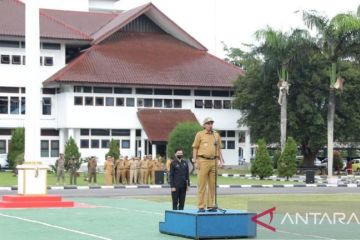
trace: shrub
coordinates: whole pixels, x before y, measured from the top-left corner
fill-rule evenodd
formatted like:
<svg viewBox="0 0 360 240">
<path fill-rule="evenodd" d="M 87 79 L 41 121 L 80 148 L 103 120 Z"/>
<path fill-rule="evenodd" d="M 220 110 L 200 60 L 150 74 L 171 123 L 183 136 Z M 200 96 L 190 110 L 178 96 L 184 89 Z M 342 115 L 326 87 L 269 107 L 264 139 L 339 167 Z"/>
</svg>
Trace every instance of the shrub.
<svg viewBox="0 0 360 240">
<path fill-rule="evenodd" d="M 256 154 L 255 159 L 251 167 L 251 173 L 260 177 L 260 179 L 271 176 L 273 172 L 273 168 L 269 154 L 266 148 L 266 143 L 264 139 L 260 139 L 257 143 L 258 147 Z"/>
<path fill-rule="evenodd" d="M 25 144 L 24 146 L 25 140 L 25 129 L 23 128 L 16 128 L 12 133 L 11 142 L 8 153 L 8 160 L 9 168 L 14 168 L 18 165 L 23 163 L 24 161 L 24 152 Z"/>
<path fill-rule="evenodd" d="M 69 170 L 68 161 L 69 163 L 70 158 L 74 157 L 76 162 L 77 169 L 79 169 L 81 165 L 82 161 L 82 159 L 80 159 L 81 155 L 81 154 L 79 151 L 79 149 L 76 143 L 72 137 L 71 136 L 65 144 L 65 149 L 64 153 L 65 165 L 66 170 Z"/>
<path fill-rule="evenodd" d="M 297 149 L 297 145 L 295 141 L 291 136 L 287 140 L 284 151 L 283 151 L 278 162 L 278 172 L 279 176 L 282 176 L 287 178 L 288 179 L 293 176 L 296 172 L 297 168 L 296 159 Z"/>
<path fill-rule="evenodd" d="M 113 139 L 112 138 L 109 144 L 109 151 L 105 154 L 105 158 L 106 160 L 107 156 L 111 156 L 114 157 L 115 161 L 117 159 L 119 159 L 120 155 L 120 151 L 119 146 L 117 141 Z"/>
</svg>

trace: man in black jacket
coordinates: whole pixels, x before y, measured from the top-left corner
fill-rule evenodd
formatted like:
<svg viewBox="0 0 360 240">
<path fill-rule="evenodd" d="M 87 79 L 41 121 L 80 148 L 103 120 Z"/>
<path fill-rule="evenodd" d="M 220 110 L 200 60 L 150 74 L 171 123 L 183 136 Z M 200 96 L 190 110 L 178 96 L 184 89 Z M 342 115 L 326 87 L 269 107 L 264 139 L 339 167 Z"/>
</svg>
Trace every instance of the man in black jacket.
<svg viewBox="0 0 360 240">
<path fill-rule="evenodd" d="M 183 157 L 183 150 L 181 149 L 176 149 L 175 151 L 175 155 L 174 159 L 171 163 L 170 168 L 170 173 L 169 180 L 171 188 L 172 198 L 173 210 L 183 210 L 184 208 L 186 193 L 187 190 L 190 185 L 189 176 L 189 170 L 188 165 L 186 161 L 182 159 Z"/>
</svg>

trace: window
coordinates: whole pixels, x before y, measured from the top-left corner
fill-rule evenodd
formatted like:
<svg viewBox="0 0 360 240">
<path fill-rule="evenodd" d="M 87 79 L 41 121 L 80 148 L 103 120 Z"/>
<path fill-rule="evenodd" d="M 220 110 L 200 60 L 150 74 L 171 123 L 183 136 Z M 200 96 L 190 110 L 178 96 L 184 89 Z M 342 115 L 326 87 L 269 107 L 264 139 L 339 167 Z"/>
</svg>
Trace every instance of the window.
<svg viewBox="0 0 360 240">
<path fill-rule="evenodd" d="M 221 148 L 224 149 L 225 149 L 226 145 L 226 141 L 222 140 L 221 143 Z"/>
<path fill-rule="evenodd" d="M 203 101 L 204 100 L 195 100 L 195 108 L 203 108 L 203 103 L 204 105 Z"/>
<path fill-rule="evenodd" d="M 76 96 L 75 98 L 74 96 L 74 105 L 83 105 L 83 97 Z"/>
<path fill-rule="evenodd" d="M 19 41 L 14 41 L 0 40 L 0 47 L 9 48 L 19 48 Z"/>
<path fill-rule="evenodd" d="M 205 108 L 209 108 L 208 109 L 213 107 L 212 100 L 205 100 L 204 103 Z"/>
<path fill-rule="evenodd" d="M 6 152 L 6 140 L 0 140 L 0 154 L 5 154 Z"/>
<path fill-rule="evenodd" d="M 0 114 L 8 114 L 8 97 L 0 97 Z"/>
<path fill-rule="evenodd" d="M 12 58 L 12 64 L 16 65 L 20 65 L 21 63 L 21 56 L 19 55 L 13 55 Z"/>
<path fill-rule="evenodd" d="M 194 93 L 195 96 L 210 96 L 210 91 L 208 90 L 195 90 Z"/>
<path fill-rule="evenodd" d="M 109 144 L 110 142 L 111 141 L 107 140 L 103 139 L 105 140 L 101 140 L 101 148 L 109 148 Z"/>
<path fill-rule="evenodd" d="M 222 101 L 220 100 L 214 100 L 214 109 L 221 109 L 222 107 Z"/>
<path fill-rule="evenodd" d="M 221 91 L 213 90 L 212 92 L 212 96 L 223 97 L 229 97 L 229 91 Z"/>
<path fill-rule="evenodd" d="M 130 88 L 114 88 L 114 93 L 119 94 L 130 94 L 132 93 L 132 89 Z"/>
<path fill-rule="evenodd" d="M 153 107 L 153 99 L 144 99 L 144 106 L 147 107 Z"/>
<path fill-rule="evenodd" d="M 47 66 L 53 66 L 54 65 L 53 58 L 54 57 L 44 57 L 44 65 Z"/>
<path fill-rule="evenodd" d="M 4 64 L 9 64 L 10 62 L 10 55 L 1 55 L 1 63 Z"/>
<path fill-rule="evenodd" d="M 134 107 L 135 106 L 135 102 L 134 98 L 126 98 L 126 106 L 130 107 Z"/>
<path fill-rule="evenodd" d="M 43 58 L 44 57 L 40 56 L 40 64 L 42 67 L 43 63 Z"/>
<path fill-rule="evenodd" d="M 227 141 L 227 149 L 235 149 L 235 141 Z"/>
<path fill-rule="evenodd" d="M 153 93 L 153 89 L 149 88 L 136 88 L 136 94 L 152 95 Z"/>
<path fill-rule="evenodd" d="M 88 129 L 80 129 L 80 135 L 83 136 L 89 136 L 90 132 L 90 130 Z"/>
<path fill-rule="evenodd" d="M 43 94 L 48 94 L 55 95 L 56 91 L 56 88 L 43 88 L 42 91 Z"/>
<path fill-rule="evenodd" d="M 167 108 L 172 108 L 173 107 L 173 103 L 172 99 L 164 99 L 164 107 Z"/>
<path fill-rule="evenodd" d="M 227 131 L 227 137 L 235 137 L 235 131 Z"/>
<path fill-rule="evenodd" d="M 125 99 L 123 98 L 116 98 L 116 106 L 124 106 Z"/>
<path fill-rule="evenodd" d="M 10 97 L 10 114 L 19 114 L 20 110 L 20 106 L 19 97 Z"/>
<path fill-rule="evenodd" d="M 226 137 L 226 131 L 218 131 L 221 137 Z"/>
<path fill-rule="evenodd" d="M 113 93 L 113 89 L 110 87 L 94 87 L 94 93 Z"/>
<path fill-rule="evenodd" d="M 51 140 L 51 157 L 58 157 L 59 155 L 59 141 L 57 140 Z"/>
<path fill-rule="evenodd" d="M 162 108 L 163 106 L 163 100 L 161 99 L 154 99 L 154 105 L 155 107 Z"/>
<path fill-rule="evenodd" d="M 49 157 L 49 141 L 47 140 L 41 140 L 41 157 Z"/>
<path fill-rule="evenodd" d="M 94 136 L 110 136 L 110 129 L 91 129 L 91 135 Z"/>
<path fill-rule="evenodd" d="M 80 86 L 74 86 L 74 92 L 82 92 L 82 87 Z"/>
<path fill-rule="evenodd" d="M 42 105 L 42 114 L 45 115 L 51 115 L 51 98 L 43 98 Z"/>
<path fill-rule="evenodd" d="M 129 149 L 130 147 L 130 140 L 122 140 L 122 145 L 121 145 L 123 149 Z"/>
<path fill-rule="evenodd" d="M 5 136 L 11 136 L 12 135 L 12 131 L 15 129 L 4 128 L 0 128 L 0 135 Z"/>
<path fill-rule="evenodd" d="M 83 92 L 86 93 L 92 93 L 92 87 L 88 86 L 84 86 L 83 88 Z"/>
<path fill-rule="evenodd" d="M 141 129 L 136 129 L 136 137 L 141 137 Z"/>
<path fill-rule="evenodd" d="M 0 87 L 0 92 L 3 93 L 19 93 L 19 88 L 17 87 Z"/>
<path fill-rule="evenodd" d="M 182 100 L 180 100 L 176 99 L 175 101 L 174 99 L 174 108 L 182 108 Z"/>
<path fill-rule="evenodd" d="M 105 102 L 106 100 L 106 106 L 114 106 L 114 98 L 112 97 L 106 97 Z"/>
<path fill-rule="evenodd" d="M 185 96 L 189 96 L 191 95 L 191 91 L 190 90 L 182 89 L 174 89 L 174 95 Z"/>
<path fill-rule="evenodd" d="M 85 97 L 85 105 L 88 106 L 93 106 L 94 105 L 94 101 L 93 97 Z"/>
<path fill-rule="evenodd" d="M 25 97 L 21 97 L 21 114 L 23 114 L 24 116 L 26 107 L 26 102 Z"/>
<path fill-rule="evenodd" d="M 172 95 L 172 90 L 170 89 L 154 89 L 154 94 L 157 95 Z"/>
<path fill-rule="evenodd" d="M 42 47 L 43 49 L 54 50 L 59 50 L 61 49 L 61 45 L 57 43 L 42 43 Z"/>
<path fill-rule="evenodd" d="M 128 129 L 112 129 L 112 136 L 130 136 L 130 130 Z"/>
<path fill-rule="evenodd" d="M 22 64 L 25 65 L 26 65 L 26 56 L 22 56 Z"/>
<path fill-rule="evenodd" d="M 26 88 L 24 87 L 21 88 L 21 93 L 26 93 Z"/>
<path fill-rule="evenodd" d="M 59 136 L 59 130 L 53 129 L 41 129 L 41 136 Z"/>
<path fill-rule="evenodd" d="M 137 106 L 139 107 L 143 107 L 144 105 L 144 99 L 140 98 L 138 98 L 137 101 Z"/>
<path fill-rule="evenodd" d="M 91 142 L 91 148 L 99 148 L 99 140 L 95 139 L 92 139 Z"/>
<path fill-rule="evenodd" d="M 245 141 L 245 132 L 244 131 L 240 131 L 239 134 L 239 143 L 244 143 Z"/>
<path fill-rule="evenodd" d="M 226 109 L 230 109 L 231 107 L 231 101 L 229 100 L 224 100 L 223 103 L 223 108 Z"/>
<path fill-rule="evenodd" d="M 95 100 L 95 105 L 98 106 L 104 106 L 104 98 L 102 97 L 96 97 Z"/>
<path fill-rule="evenodd" d="M 80 142 L 80 148 L 89 148 L 89 140 L 85 139 L 81 139 Z"/>
</svg>

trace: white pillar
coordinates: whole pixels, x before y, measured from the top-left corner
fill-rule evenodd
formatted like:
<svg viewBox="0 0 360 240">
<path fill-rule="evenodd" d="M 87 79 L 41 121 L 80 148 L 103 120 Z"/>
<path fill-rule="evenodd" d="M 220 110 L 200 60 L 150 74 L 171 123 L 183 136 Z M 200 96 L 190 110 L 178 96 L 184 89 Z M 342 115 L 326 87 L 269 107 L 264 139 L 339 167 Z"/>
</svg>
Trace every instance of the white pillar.
<svg viewBox="0 0 360 240">
<path fill-rule="evenodd" d="M 27 1 L 25 5 L 25 40 L 26 46 L 25 50 L 26 56 L 26 66 L 25 68 L 27 73 L 26 86 L 26 103 L 25 126 L 25 161 L 31 162 L 32 161 L 40 161 L 40 131 L 41 97 L 41 80 L 38 75 L 39 71 L 40 47 L 39 20 L 39 12 L 38 1 Z"/>
<path fill-rule="evenodd" d="M 152 144 L 152 159 L 155 159 L 157 154 L 156 149 L 156 144 Z"/>
<path fill-rule="evenodd" d="M 144 130 L 141 130 L 141 157 L 142 159 L 145 154 L 145 134 Z"/>
<path fill-rule="evenodd" d="M 135 156 L 136 154 L 136 143 L 135 145 L 136 137 L 136 129 L 131 129 L 130 132 L 130 150 L 129 155 L 130 155 L 129 157 Z"/>
<path fill-rule="evenodd" d="M 65 129 L 63 128 L 61 129 L 59 129 L 59 153 L 64 153 L 66 140 L 65 131 Z"/>
<path fill-rule="evenodd" d="M 75 132 L 73 128 L 69 128 L 68 131 L 68 139 L 70 139 L 70 137 L 74 139 L 75 141 Z"/>
<path fill-rule="evenodd" d="M 246 162 L 250 162 L 251 154 L 251 143 L 250 134 L 250 130 L 246 130 L 245 133 L 245 146 L 243 150 L 243 156 Z"/>
</svg>

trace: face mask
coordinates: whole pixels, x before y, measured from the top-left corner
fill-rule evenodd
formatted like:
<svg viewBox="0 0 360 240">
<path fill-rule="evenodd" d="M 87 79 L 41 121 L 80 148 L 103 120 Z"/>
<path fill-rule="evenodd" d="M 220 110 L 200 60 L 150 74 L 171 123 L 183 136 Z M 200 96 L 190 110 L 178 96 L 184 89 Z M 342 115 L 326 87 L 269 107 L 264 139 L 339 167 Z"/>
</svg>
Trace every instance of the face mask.
<svg viewBox="0 0 360 240">
<path fill-rule="evenodd" d="M 177 158 L 180 159 L 184 156 L 182 155 L 176 155 Z"/>
</svg>

